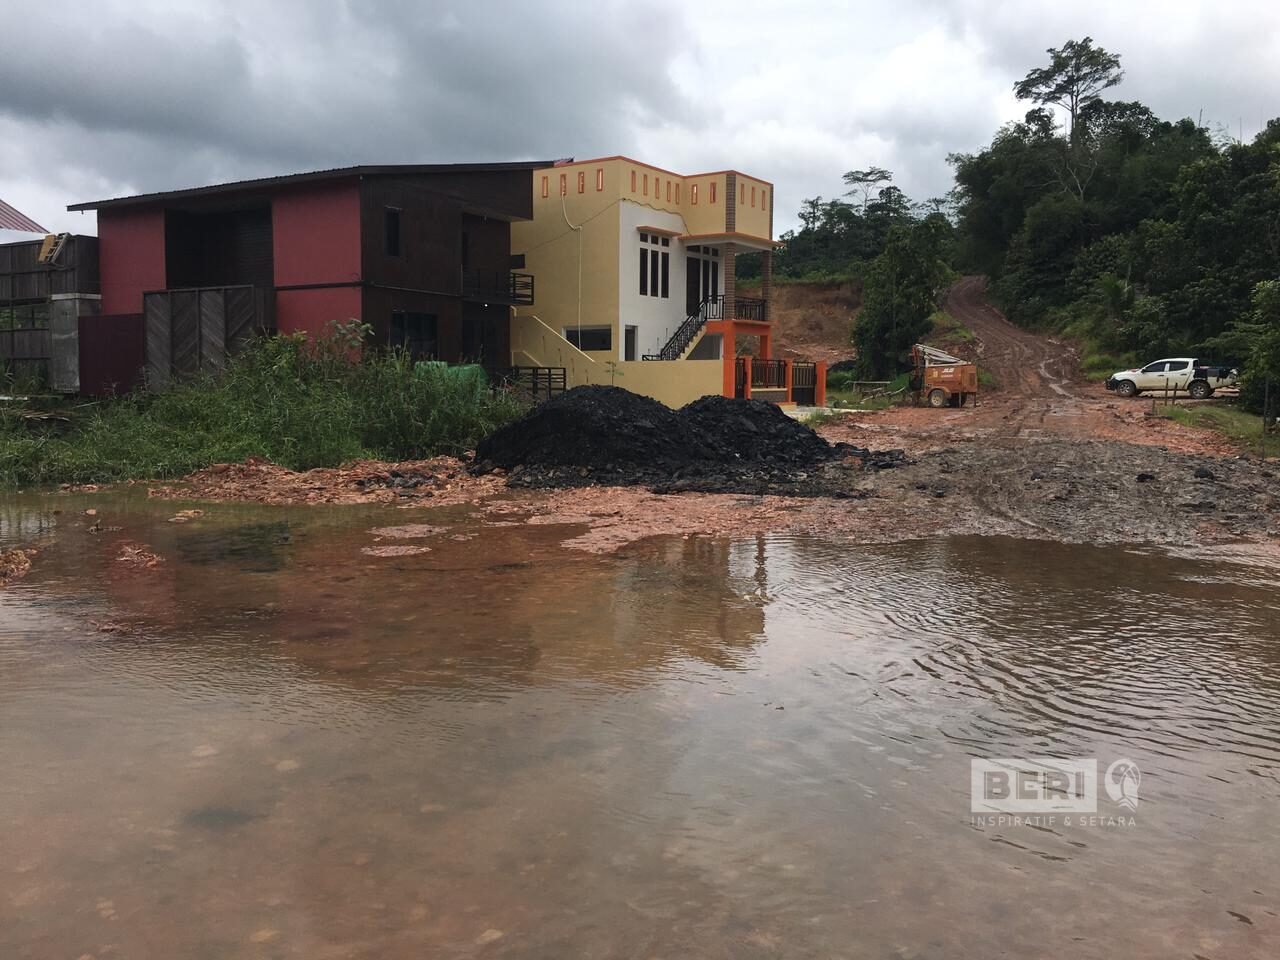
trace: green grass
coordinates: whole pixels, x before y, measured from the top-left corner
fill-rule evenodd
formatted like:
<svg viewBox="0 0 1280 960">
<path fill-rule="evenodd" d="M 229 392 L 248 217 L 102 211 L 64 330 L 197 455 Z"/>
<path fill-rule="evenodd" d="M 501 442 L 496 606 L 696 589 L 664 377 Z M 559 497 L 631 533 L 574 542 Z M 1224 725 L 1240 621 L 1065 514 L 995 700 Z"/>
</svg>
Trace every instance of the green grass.
<svg viewBox="0 0 1280 960">
<path fill-rule="evenodd" d="M 889 408 L 902 400 L 902 396 L 870 396 L 854 388 L 855 376 L 851 371 L 840 371 L 827 375 L 827 404 L 836 409 L 877 410 Z M 886 393 L 897 393 L 907 387 L 909 375 L 901 374 L 882 389 Z"/>
<path fill-rule="evenodd" d="M 1084 378 L 1093 381 L 1106 380 L 1117 371 L 1135 366 L 1135 362 L 1131 356 L 1102 352 L 1086 340 L 1081 344 L 1080 367 Z"/>
<path fill-rule="evenodd" d="M 1255 453 L 1262 453 L 1262 417 L 1249 413 L 1232 404 L 1217 402 L 1181 406 L 1157 407 L 1174 421 L 1188 425 L 1206 428 L 1216 431 L 1244 450 Z M 1273 455 L 1280 453 L 1280 437 L 1272 435 L 1267 438 L 1268 452 Z"/>
<path fill-rule="evenodd" d="M 930 340 L 940 345 L 945 345 L 961 343 L 965 344 L 974 342 L 976 338 L 973 332 L 961 324 L 959 320 L 944 311 L 938 310 L 930 316 L 931 327 Z"/>
<path fill-rule="evenodd" d="M 204 377 L 157 393 L 143 393 L 64 411 L 71 423 L 32 420 L 20 409 L 0 410 L 0 488 L 179 477 L 207 465 L 259 456 L 293 469 L 329 466 L 364 457 L 398 460 L 461 452 L 523 411 L 522 403 L 506 395 L 494 396 L 478 370 L 471 376 L 440 364 L 415 363 L 402 353 L 370 353 L 355 361 L 353 349 L 363 330 L 337 327 L 330 336 L 309 344 L 301 335 L 264 339 L 231 362 L 221 378 Z"/>
</svg>

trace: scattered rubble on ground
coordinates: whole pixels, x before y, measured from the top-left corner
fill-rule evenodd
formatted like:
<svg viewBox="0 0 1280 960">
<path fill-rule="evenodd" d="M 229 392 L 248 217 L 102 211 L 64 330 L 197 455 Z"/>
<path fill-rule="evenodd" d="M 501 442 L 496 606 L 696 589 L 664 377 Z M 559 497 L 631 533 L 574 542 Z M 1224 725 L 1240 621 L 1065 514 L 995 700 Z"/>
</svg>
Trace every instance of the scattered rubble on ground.
<svg viewBox="0 0 1280 960">
<path fill-rule="evenodd" d="M 146 548 L 146 546 L 130 543 L 126 543 L 121 546 L 120 551 L 115 560 L 136 568 L 154 568 L 163 563 L 164 558 Z"/>
<path fill-rule="evenodd" d="M 278 505 L 313 504 L 402 503 L 428 502 L 434 505 L 460 504 L 501 489 L 502 477 L 476 479 L 468 475 L 466 462 L 452 457 L 437 457 L 429 460 L 394 463 L 361 460 L 341 467 L 296 471 L 255 458 L 239 464 L 218 464 L 192 474 L 179 483 L 148 488 L 150 497 L 181 500 L 236 500 Z"/>
<path fill-rule="evenodd" d="M 32 558 L 39 554 L 37 549 L 28 547 L 11 549 L 6 551 L 0 551 L 0 587 L 24 577 L 29 573 L 32 565 Z"/>
<path fill-rule="evenodd" d="M 367 555 L 381 557 L 407 556 L 431 552 L 431 547 L 423 545 L 402 545 L 375 545 L 361 548 L 361 552 Z"/>
</svg>

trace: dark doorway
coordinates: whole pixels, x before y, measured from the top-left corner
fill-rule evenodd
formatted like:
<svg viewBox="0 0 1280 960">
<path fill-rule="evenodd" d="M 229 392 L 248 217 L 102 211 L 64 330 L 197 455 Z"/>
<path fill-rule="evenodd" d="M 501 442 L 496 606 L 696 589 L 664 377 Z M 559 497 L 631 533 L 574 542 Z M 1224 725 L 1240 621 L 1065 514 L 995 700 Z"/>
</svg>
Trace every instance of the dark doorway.
<svg viewBox="0 0 1280 960">
<path fill-rule="evenodd" d="M 417 312 L 394 311 L 391 316 L 389 344 L 394 348 L 404 348 L 413 360 L 436 359 L 438 351 L 437 315 Z"/>
<path fill-rule="evenodd" d="M 699 258 L 688 255 L 686 265 L 686 307 L 687 315 L 691 316 L 698 312 L 701 296 L 701 262 Z"/>
<path fill-rule="evenodd" d="M 624 361 L 633 361 L 637 359 L 636 338 L 638 329 L 634 326 L 626 326 L 624 332 Z"/>
</svg>

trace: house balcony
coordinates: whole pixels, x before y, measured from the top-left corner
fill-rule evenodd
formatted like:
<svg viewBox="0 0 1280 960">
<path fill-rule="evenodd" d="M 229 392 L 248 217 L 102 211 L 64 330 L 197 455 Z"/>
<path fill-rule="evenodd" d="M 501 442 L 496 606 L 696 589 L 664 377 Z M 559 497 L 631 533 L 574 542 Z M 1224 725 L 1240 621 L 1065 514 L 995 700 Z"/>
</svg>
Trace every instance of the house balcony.
<svg viewBox="0 0 1280 960">
<path fill-rule="evenodd" d="M 766 301 L 760 298 L 736 297 L 734 303 L 734 319 L 762 322 L 766 321 Z"/>
<path fill-rule="evenodd" d="M 500 270 L 480 270 L 463 268 L 461 272 L 461 292 L 464 299 L 507 305 L 532 305 L 534 301 L 534 278 L 531 274 Z"/>
</svg>

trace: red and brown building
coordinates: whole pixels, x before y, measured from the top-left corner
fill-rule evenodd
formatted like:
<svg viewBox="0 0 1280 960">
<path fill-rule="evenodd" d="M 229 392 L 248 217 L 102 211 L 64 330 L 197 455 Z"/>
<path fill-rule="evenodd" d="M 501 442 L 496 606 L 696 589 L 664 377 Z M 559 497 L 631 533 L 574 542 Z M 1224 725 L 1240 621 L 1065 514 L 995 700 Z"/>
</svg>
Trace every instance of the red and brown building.
<svg viewBox="0 0 1280 960">
<path fill-rule="evenodd" d="M 155 379 L 216 365 L 238 341 L 261 331 L 320 333 L 333 321 L 358 320 L 371 325 L 375 344 L 405 346 L 419 356 L 451 361 L 478 361 L 505 367 L 510 361 L 510 307 L 532 302 L 532 279 L 512 270 L 510 224 L 532 217 L 532 171 L 546 163 L 359 166 L 76 204 L 70 211 L 97 211 L 103 316 L 142 315 L 146 329 L 148 371 Z"/>
</svg>

